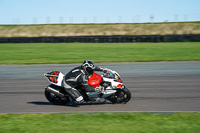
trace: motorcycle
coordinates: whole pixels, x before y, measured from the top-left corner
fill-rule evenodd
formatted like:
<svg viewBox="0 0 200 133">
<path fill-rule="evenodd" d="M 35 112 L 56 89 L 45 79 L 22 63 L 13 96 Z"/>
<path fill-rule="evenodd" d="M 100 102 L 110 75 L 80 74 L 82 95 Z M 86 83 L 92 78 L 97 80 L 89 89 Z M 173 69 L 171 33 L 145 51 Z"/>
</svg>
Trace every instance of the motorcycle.
<svg viewBox="0 0 200 133">
<path fill-rule="evenodd" d="M 116 71 L 109 69 L 108 68 L 107 72 L 103 73 L 103 75 L 97 74 L 99 73 L 94 72 L 92 76 L 89 77 L 88 82 L 89 87 L 91 87 L 96 91 L 91 92 L 87 92 L 85 88 L 84 87 L 79 85 L 74 89 L 77 89 L 83 97 L 85 103 L 86 102 L 106 102 L 108 101 L 114 104 L 117 103 L 127 103 L 131 98 L 131 94 L 129 90 L 125 87 L 120 76 Z M 44 93 L 47 100 L 52 103 L 56 105 L 65 105 L 75 101 L 64 89 L 64 82 L 65 82 L 64 78 L 64 74 L 63 74 L 59 71 L 54 71 L 46 73 L 44 75 L 48 80 L 51 84 L 45 88 L 45 89 Z"/>
</svg>

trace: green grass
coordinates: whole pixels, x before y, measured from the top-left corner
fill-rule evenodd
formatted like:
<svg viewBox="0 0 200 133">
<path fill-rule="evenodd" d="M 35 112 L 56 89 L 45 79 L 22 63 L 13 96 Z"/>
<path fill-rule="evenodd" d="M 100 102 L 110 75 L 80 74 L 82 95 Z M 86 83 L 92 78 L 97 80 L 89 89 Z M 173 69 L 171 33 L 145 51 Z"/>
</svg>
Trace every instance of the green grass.
<svg viewBox="0 0 200 133">
<path fill-rule="evenodd" d="M 0 44 L 0 64 L 55 64 L 76 63 L 80 63 L 87 59 L 96 62 L 134 62 L 157 61 L 200 61 L 200 42 L 182 42 L 180 43 L 31 43 L 23 44 L 25 43 L 5 44 Z"/>
<path fill-rule="evenodd" d="M 196 133 L 200 131 L 200 113 L 185 113 L 163 114 L 137 113 L 91 113 L 87 114 L 79 113 L 72 114 L 14 114 L 0 115 L 0 132 L 3 133 L 56 133 L 54 132 L 61 133 L 76 133 L 74 132 L 81 133 Z"/>
</svg>

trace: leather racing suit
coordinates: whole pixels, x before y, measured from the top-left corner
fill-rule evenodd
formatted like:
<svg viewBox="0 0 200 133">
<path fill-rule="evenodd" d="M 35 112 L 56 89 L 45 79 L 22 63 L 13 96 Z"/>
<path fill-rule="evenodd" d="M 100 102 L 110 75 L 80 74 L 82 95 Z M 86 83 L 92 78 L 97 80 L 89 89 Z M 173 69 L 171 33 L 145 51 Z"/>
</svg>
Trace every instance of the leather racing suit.
<svg viewBox="0 0 200 133">
<path fill-rule="evenodd" d="M 74 100 L 76 100 L 77 103 L 79 103 L 83 102 L 83 98 L 79 91 L 76 88 L 76 87 L 81 86 L 85 89 L 86 92 L 91 91 L 95 91 L 95 90 L 91 88 L 93 87 L 89 87 L 88 83 L 88 79 L 90 75 L 86 74 L 82 69 L 82 66 L 79 66 L 74 68 L 65 75 L 65 80 L 64 84 L 65 90 Z M 94 71 L 104 71 L 107 69 L 99 67 L 95 66 Z"/>
</svg>

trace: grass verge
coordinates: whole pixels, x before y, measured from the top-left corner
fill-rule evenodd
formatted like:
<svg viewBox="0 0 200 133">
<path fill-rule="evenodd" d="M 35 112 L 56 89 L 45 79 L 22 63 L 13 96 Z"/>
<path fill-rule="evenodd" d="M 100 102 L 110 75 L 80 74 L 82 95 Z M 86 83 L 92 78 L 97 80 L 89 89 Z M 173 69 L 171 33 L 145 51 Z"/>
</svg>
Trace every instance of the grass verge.
<svg viewBox="0 0 200 133">
<path fill-rule="evenodd" d="M 200 131 L 200 113 L 185 113 L 163 114 L 137 113 L 91 113 L 87 114 L 77 113 L 72 114 L 12 114 L 0 115 L 0 132 L 3 133 L 52 133 L 56 132 L 63 133 L 61 132 L 74 133 L 76 132 L 81 133 L 100 133 L 104 132 L 113 133 L 156 133 L 196 133 Z"/>
<path fill-rule="evenodd" d="M 177 22 L 173 23 L 166 22 L 168 23 L 121 23 L 99 24 L 54 24 L 32 25 L 0 25 L 0 37 L 32 37 L 51 36 L 84 36 L 105 35 L 172 35 L 193 34 L 200 34 L 200 22 Z"/>
<path fill-rule="evenodd" d="M 57 64 L 74 63 L 78 63 L 82 62 L 87 59 L 96 62 L 134 62 L 157 61 L 195 61 L 200 60 L 200 42 L 183 42 L 179 43 L 31 43 L 23 44 L 25 43 L 5 44 L 0 44 L 0 64 Z"/>
</svg>

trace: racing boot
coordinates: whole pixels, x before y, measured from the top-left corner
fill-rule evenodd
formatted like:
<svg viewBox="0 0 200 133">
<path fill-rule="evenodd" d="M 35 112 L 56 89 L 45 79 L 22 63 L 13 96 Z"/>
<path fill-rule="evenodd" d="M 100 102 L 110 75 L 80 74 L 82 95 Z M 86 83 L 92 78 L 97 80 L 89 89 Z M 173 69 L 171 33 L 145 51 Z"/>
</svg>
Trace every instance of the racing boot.
<svg viewBox="0 0 200 133">
<path fill-rule="evenodd" d="M 66 88 L 65 91 L 74 99 L 77 104 L 79 104 L 83 103 L 84 99 L 83 101 L 83 96 L 78 92 L 79 91 L 73 88 Z"/>
</svg>

